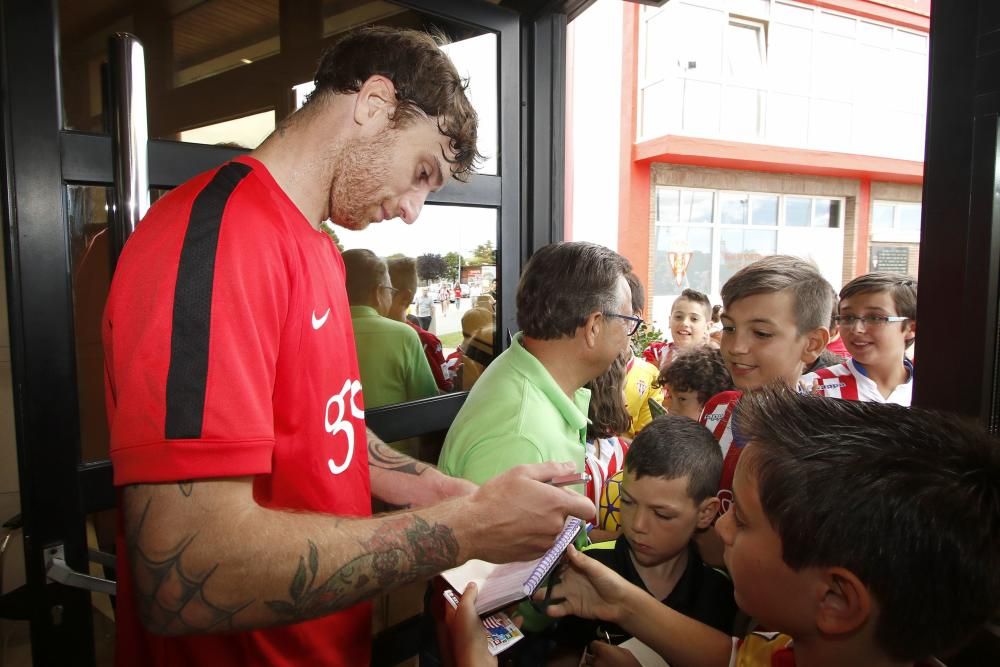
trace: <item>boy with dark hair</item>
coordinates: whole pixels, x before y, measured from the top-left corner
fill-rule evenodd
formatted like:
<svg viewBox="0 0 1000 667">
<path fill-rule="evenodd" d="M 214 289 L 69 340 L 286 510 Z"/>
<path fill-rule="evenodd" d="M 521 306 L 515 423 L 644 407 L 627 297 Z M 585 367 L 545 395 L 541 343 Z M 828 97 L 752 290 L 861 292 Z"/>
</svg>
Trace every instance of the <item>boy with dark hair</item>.
<svg viewBox="0 0 1000 667">
<path fill-rule="evenodd" d="M 992 616 L 1000 599 L 1000 540 L 1000 445 L 980 429 L 953 416 L 887 404 L 827 400 L 773 387 L 748 394 L 736 409 L 739 428 L 751 441 L 736 470 L 734 507 L 715 526 L 725 544 L 725 557 L 740 608 L 776 633 L 754 633 L 738 641 L 671 610 L 613 572 L 574 552 L 551 597 L 566 600 L 548 608 L 552 616 L 576 614 L 617 623 L 659 652 L 674 667 L 719 665 L 813 667 L 832 665 L 894 665 L 939 664 L 931 658 L 954 650 Z"/>
<path fill-rule="evenodd" d="M 806 366 L 814 361 L 825 348 L 829 338 L 828 324 L 832 305 L 833 290 L 813 264 L 792 256 L 776 255 L 763 258 L 741 269 L 726 282 L 721 291 L 724 309 L 721 316 L 723 328 L 720 351 L 737 390 L 724 392 L 706 402 L 700 422 L 711 430 L 719 442 L 725 460 L 720 484 L 721 512 L 728 510 L 735 466 L 746 440 L 734 431 L 730 422 L 733 409 L 743 391 L 755 390 L 767 384 L 778 383 L 794 388 Z M 714 563 L 716 554 L 712 551 L 707 557 Z"/>
<path fill-rule="evenodd" d="M 915 339 L 916 318 L 917 281 L 898 273 L 876 272 L 860 276 L 845 285 L 840 294 L 839 314 L 835 319 L 851 359 L 841 364 L 806 374 L 799 381 L 805 390 L 824 396 L 854 400 L 894 403 L 905 406 L 910 406 L 913 386 L 913 366 L 904 354 Z"/>
<path fill-rule="evenodd" d="M 709 342 L 708 331 L 711 323 L 712 307 L 710 300 L 704 293 L 691 289 L 684 289 L 672 304 L 669 325 L 671 333 L 671 342 L 654 342 L 643 351 L 643 357 L 661 369 L 667 366 L 674 355 L 681 351 L 693 349 Z"/>
<path fill-rule="evenodd" d="M 708 346 L 703 346 L 679 354 L 659 375 L 658 384 L 665 388 L 663 405 L 671 414 L 683 416 L 698 422 L 706 401 L 720 393 L 733 389 L 733 381 L 719 350 Z"/>
<path fill-rule="evenodd" d="M 705 564 L 692 540 L 695 533 L 709 529 L 717 513 L 718 501 L 715 493 L 722 464 L 721 452 L 712 437 L 696 422 L 680 416 L 662 416 L 655 419 L 637 435 L 627 453 L 619 503 L 623 532 L 616 540 L 592 545 L 583 550 L 585 554 L 605 565 L 642 590 L 679 612 L 726 633 L 730 632 L 737 611 L 731 583 L 725 575 Z M 559 627 L 559 643 L 579 651 L 590 641 L 600 636 L 619 644 L 630 636 L 617 626 L 572 620 Z"/>
</svg>

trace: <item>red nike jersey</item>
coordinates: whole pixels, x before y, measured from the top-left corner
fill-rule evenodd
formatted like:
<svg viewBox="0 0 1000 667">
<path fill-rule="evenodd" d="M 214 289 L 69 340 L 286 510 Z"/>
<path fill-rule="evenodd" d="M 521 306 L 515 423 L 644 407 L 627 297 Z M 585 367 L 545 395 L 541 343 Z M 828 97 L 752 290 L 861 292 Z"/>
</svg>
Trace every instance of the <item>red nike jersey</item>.
<svg viewBox="0 0 1000 667">
<path fill-rule="evenodd" d="M 259 161 L 244 157 L 197 177 L 170 192 L 151 209 L 126 244 L 115 273 L 103 321 L 107 403 L 116 486 L 202 478 L 255 476 L 254 497 L 260 506 L 350 516 L 370 515 L 370 489 L 363 404 L 342 260 L 330 238 L 311 226 Z M 370 647 L 370 606 L 365 603 L 313 621 L 255 631 L 175 637 L 153 636 L 138 623 L 127 551 L 119 533 L 118 665 L 251 665 L 368 664 Z M 247 540 L 284 538 L 247 534 Z M 253 581 L 247 581 L 247 596 L 253 600 Z"/>
</svg>

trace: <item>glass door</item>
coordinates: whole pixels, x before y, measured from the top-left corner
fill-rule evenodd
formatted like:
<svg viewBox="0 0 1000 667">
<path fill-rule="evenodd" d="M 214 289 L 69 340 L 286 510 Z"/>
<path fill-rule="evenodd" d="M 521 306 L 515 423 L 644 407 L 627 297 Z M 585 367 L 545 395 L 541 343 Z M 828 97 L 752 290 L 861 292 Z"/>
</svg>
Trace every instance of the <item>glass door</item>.
<svg viewBox="0 0 1000 667">
<path fill-rule="evenodd" d="M 505 342 L 499 332 L 514 326 L 512 287 L 502 277 L 518 275 L 520 267 L 520 31 L 518 14 L 481 0 L 314 1 L 233 0 L 78 3 L 74 0 L 0 0 L 5 90 L 3 114 L 5 250 L 18 463 L 33 659 L 35 664 L 103 665 L 111 655 L 94 639 L 113 635 L 113 598 L 52 581 L 45 570 L 57 556 L 76 572 L 113 579 L 113 561 L 94 562 L 89 550 L 111 551 L 115 529 L 114 500 L 103 399 L 103 362 L 99 323 L 115 259 L 109 223 L 114 217 L 115 167 L 106 71 L 109 35 L 123 30 L 137 36 L 144 50 L 145 110 L 149 197 L 153 201 L 172 187 L 257 145 L 295 106 L 323 48 L 348 28 L 375 23 L 439 31 L 451 39 L 452 58 L 470 80 L 482 125 L 480 151 L 490 159 L 467 184 L 452 183 L 428 200 L 427 213 L 414 229 L 427 237 L 416 254 L 441 257 L 448 266 L 438 277 L 425 272 L 426 287 L 459 286 L 456 300 L 436 304 L 441 338 L 453 339 L 463 311 L 498 278 L 495 346 Z M 465 396 L 459 391 L 369 412 L 370 424 L 389 441 L 447 427 Z M 341 240 L 351 247 L 372 247 L 384 255 L 414 250 L 373 236 Z"/>
</svg>

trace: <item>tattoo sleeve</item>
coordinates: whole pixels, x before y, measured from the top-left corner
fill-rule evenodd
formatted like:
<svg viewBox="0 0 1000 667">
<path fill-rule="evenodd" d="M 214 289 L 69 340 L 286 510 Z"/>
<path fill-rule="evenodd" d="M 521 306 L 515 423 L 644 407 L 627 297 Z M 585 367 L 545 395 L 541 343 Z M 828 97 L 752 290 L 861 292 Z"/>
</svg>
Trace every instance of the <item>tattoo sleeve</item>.
<svg viewBox="0 0 1000 667">
<path fill-rule="evenodd" d="M 439 524 L 432 526 L 417 515 L 406 515 L 392 520 L 369 539 L 360 543 L 365 553 L 338 568 L 331 574 L 317 584 L 317 578 L 321 557 L 317 545 L 309 539 L 307 555 L 299 556 L 298 565 L 289 586 L 287 599 L 266 601 L 267 606 L 283 620 L 291 621 L 320 616 L 351 605 L 380 591 L 432 575 L 455 564 L 458 554 L 458 543 L 449 527 Z"/>
<path fill-rule="evenodd" d="M 126 540 L 138 613 L 145 627 L 155 634 L 176 635 L 237 631 L 307 620 L 343 609 L 388 589 L 429 576 L 455 565 L 459 555 L 459 542 L 452 527 L 414 511 L 368 519 L 349 519 L 315 514 L 269 510 L 246 504 L 231 490 L 212 492 L 211 482 L 186 481 L 172 484 L 139 486 L 125 503 Z M 246 540 L 249 526 L 266 540 Z M 386 466 L 413 460 L 386 456 Z M 247 501 L 252 503 L 252 490 L 247 486 Z"/>
<path fill-rule="evenodd" d="M 185 536 L 175 546 L 164 553 L 148 554 L 139 543 L 152 501 L 147 499 L 135 532 L 126 536 L 132 561 L 135 591 L 140 617 L 146 627 L 155 633 L 169 635 L 231 630 L 238 629 L 234 621 L 236 615 L 256 601 L 252 597 L 235 605 L 217 605 L 205 595 L 205 586 L 218 567 L 218 562 L 202 572 L 189 572 L 182 564 L 182 557 L 198 537 L 197 531 Z M 190 487 L 186 493 L 182 482 L 181 489 L 186 498 L 190 496 Z"/>
</svg>

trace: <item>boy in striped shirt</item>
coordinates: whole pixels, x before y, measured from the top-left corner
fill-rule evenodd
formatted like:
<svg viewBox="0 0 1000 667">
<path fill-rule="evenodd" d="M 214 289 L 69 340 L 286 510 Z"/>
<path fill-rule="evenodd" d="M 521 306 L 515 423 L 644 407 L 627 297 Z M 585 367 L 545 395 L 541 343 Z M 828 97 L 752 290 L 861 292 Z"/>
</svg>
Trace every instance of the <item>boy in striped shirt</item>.
<svg viewBox="0 0 1000 667">
<path fill-rule="evenodd" d="M 763 258 L 739 270 L 722 287 L 723 312 L 720 319 L 723 325 L 720 349 L 724 361 L 732 376 L 736 391 L 725 391 L 709 399 L 702 412 L 700 420 L 718 440 L 724 457 L 723 473 L 720 482 L 720 513 L 725 513 L 731 505 L 733 476 L 736 464 L 745 442 L 732 427 L 731 416 L 742 392 L 773 384 L 795 387 L 805 367 L 813 363 L 825 348 L 829 338 L 828 327 L 834 291 L 813 264 L 796 257 L 776 255 Z M 701 543 L 704 558 L 714 563 L 721 552 Z"/>
<path fill-rule="evenodd" d="M 833 398 L 910 405 L 913 385 L 913 367 L 904 352 L 914 343 L 916 322 L 917 282 L 909 277 L 898 273 L 874 272 L 855 278 L 841 290 L 838 315 L 835 319 L 845 345 L 852 358 L 844 363 L 803 375 L 799 383 L 804 391 Z"/>
</svg>

